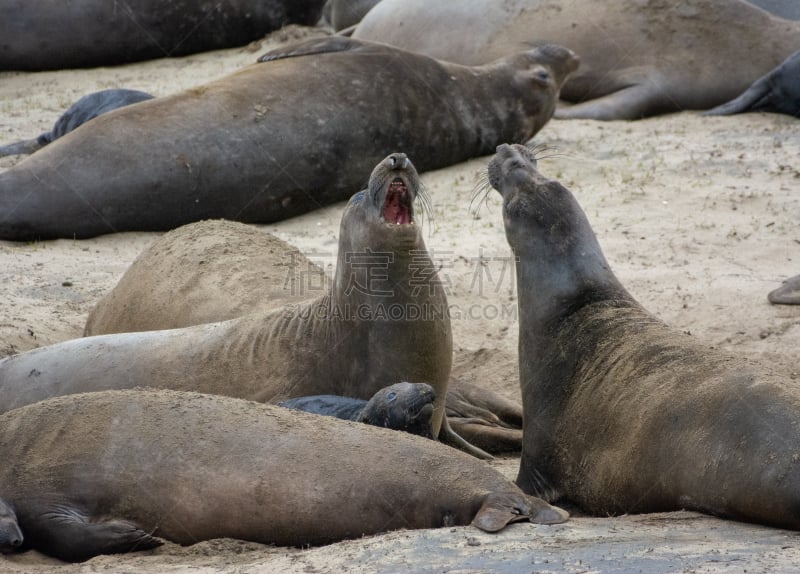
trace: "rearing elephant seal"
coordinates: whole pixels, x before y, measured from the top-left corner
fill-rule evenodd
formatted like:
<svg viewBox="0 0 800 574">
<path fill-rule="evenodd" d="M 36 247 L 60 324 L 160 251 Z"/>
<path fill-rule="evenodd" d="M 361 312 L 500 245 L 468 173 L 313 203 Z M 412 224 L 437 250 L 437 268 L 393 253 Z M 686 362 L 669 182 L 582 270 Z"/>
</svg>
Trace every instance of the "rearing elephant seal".
<svg viewBox="0 0 800 574">
<path fill-rule="evenodd" d="M 30 240 L 60 237 L 81 238 L 128 230 L 167 230 L 199 219 L 222 218 L 246 222 L 269 222 L 284 219 L 347 198 L 363 187 L 364 177 L 384 156 L 399 148 L 417 159 L 421 171 L 445 166 L 491 152 L 502 141 L 526 142 L 552 117 L 561 82 L 578 64 L 570 50 L 555 46 L 538 47 L 475 69 L 446 63 L 394 48 L 338 37 L 302 42 L 268 53 L 262 60 L 219 80 L 183 92 L 110 112 L 79 128 L 0 174 L 0 239 Z"/>
<path fill-rule="evenodd" d="M 416 225 L 414 202 L 421 190 L 418 174 L 405 154 L 395 152 L 374 168 L 367 189 L 353 196 L 344 211 L 340 229 L 338 263 L 330 288 L 318 297 L 302 303 L 226 321 L 178 329 L 87 337 L 41 348 L 0 361 L 0 412 L 54 396 L 89 391 L 147 386 L 227 395 L 265 402 L 275 402 L 298 396 L 331 394 L 368 399 L 389 381 L 425 381 L 436 390 L 432 431 L 436 437 L 444 424 L 443 439 L 457 440 L 445 422 L 444 403 L 452 359 L 452 334 L 445 290 L 422 240 L 421 226 Z"/>
<path fill-rule="evenodd" d="M 170 2 L 162 0 L 138 0 L 131 2 L 100 0 L 73 0 L 67 1 L 37 0 L 4 0 L 0 5 L 0 70 L 46 70 L 114 65 L 155 58 L 174 57 L 199 52 L 245 45 L 289 23 L 313 25 L 320 17 L 324 0 L 226 0 L 222 2 Z"/>
<path fill-rule="evenodd" d="M 532 152 L 522 146 L 501 145 L 488 167 L 489 182 L 502 196 L 506 236 L 517 259 L 520 375 L 525 420 L 523 450 L 517 483 L 524 491 L 548 498 L 567 497 L 589 512 L 599 515 L 691 509 L 724 517 L 800 530 L 800 390 L 795 382 L 761 364 L 722 353 L 666 326 L 640 306 L 614 276 L 585 215 L 573 195 L 558 182 L 540 175 Z"/>
<path fill-rule="evenodd" d="M 471 524 L 485 531 L 499 531 L 509 523 L 526 520 L 546 524 L 565 522 L 568 513 L 524 494 L 500 473 L 472 457 L 423 438 L 369 426 L 226 397 L 171 391 L 141 389 L 90 393 L 55 398 L 0 415 L 1 454 L 0 483 L 3 497 L 14 509 L 28 546 L 65 560 L 84 560 L 101 553 L 125 552 L 159 545 L 158 536 L 182 544 L 223 537 L 294 546 L 320 544 L 403 528 L 431 528 Z"/>
<path fill-rule="evenodd" d="M 800 47 L 800 22 L 779 19 L 742 0 L 616 0 L 612 2 L 593 1 L 588 9 L 586 0 L 451 0 L 436 3 L 425 0 L 383 0 L 368 13 L 354 31 L 353 38 L 383 42 L 445 60 L 470 65 L 488 62 L 533 44 L 554 41 L 573 49 L 581 59 L 581 68 L 565 82 L 560 97 L 577 105 L 558 109 L 556 118 L 630 119 L 686 109 L 708 109 L 736 97 L 755 80 L 769 71 Z"/>
</svg>

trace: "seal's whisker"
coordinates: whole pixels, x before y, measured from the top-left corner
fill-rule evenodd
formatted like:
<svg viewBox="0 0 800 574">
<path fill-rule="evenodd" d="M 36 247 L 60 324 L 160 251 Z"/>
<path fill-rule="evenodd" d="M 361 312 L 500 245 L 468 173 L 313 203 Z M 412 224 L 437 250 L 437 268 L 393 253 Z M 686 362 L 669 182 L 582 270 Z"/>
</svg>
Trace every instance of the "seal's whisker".
<svg viewBox="0 0 800 574">
<path fill-rule="evenodd" d="M 475 186 L 471 195 L 470 202 L 468 208 L 468 212 L 473 214 L 476 219 L 482 205 L 486 205 L 488 210 L 488 201 L 489 195 L 493 188 L 490 184 L 488 170 L 483 170 L 480 174 Z M 476 199 L 477 201 L 477 205 L 475 205 Z"/>
<path fill-rule="evenodd" d="M 419 214 L 418 218 L 420 225 L 424 225 L 425 220 L 427 216 L 434 233 L 437 228 L 429 192 L 428 191 L 426 186 L 420 181 L 417 191 L 416 199 L 419 203 Z"/>
</svg>

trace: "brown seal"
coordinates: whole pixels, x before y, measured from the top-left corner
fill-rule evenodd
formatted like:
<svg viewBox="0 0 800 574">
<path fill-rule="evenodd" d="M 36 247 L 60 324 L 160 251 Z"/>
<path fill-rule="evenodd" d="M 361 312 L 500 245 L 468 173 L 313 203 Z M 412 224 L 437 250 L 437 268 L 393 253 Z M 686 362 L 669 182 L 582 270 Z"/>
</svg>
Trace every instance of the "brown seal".
<svg viewBox="0 0 800 574">
<path fill-rule="evenodd" d="M 517 260 L 519 316 L 520 379 L 525 417 L 523 453 L 517 483 L 524 491 L 548 498 L 567 497 L 586 511 L 599 515 L 691 509 L 723 517 L 800 530 L 800 390 L 787 374 L 776 373 L 769 366 L 721 352 L 667 326 L 641 307 L 614 276 L 586 217 L 573 195 L 559 183 L 540 175 L 532 151 L 522 146 L 502 146 L 488 165 L 489 183 L 502 194 L 505 233 Z"/>
<path fill-rule="evenodd" d="M 330 394 L 367 399 L 390 381 L 417 381 L 429 383 L 436 392 L 432 434 L 441 438 L 471 449 L 449 427 L 444 416 L 444 403 L 452 359 L 452 335 L 445 289 L 426 250 L 413 205 L 420 192 L 420 180 L 414 167 L 403 153 L 387 156 L 373 170 L 367 189 L 353 196 L 345 209 L 340 227 L 338 264 L 330 288 L 316 298 L 284 308 L 249 314 L 236 319 L 179 329 L 95 336 L 44 347 L 0 361 L 0 412 L 53 396 L 88 391 L 146 386 L 221 394 L 265 402 L 276 402 L 298 396 Z"/>
<path fill-rule="evenodd" d="M 453 0 L 433 3 L 422 0 L 383 0 L 366 15 L 353 34 L 354 38 L 384 42 L 446 60 L 471 65 L 481 64 L 539 42 L 556 41 L 574 50 L 581 59 L 581 68 L 566 81 L 560 97 L 577 105 L 559 108 L 556 118 L 629 119 L 687 109 L 708 109 L 736 97 L 758 78 L 773 69 L 790 54 L 800 48 L 800 22 L 780 19 L 742 0 L 621 0 L 598 4 L 588 9 L 584 0 Z"/>
<path fill-rule="evenodd" d="M 47 70 L 115 65 L 154 58 L 172 57 L 248 44 L 289 23 L 314 25 L 321 15 L 324 0 L 240 0 L 214 3 L 192 2 L 165 2 L 161 0 L 138 0 L 134 2 L 109 2 L 105 0 L 74 0 L 54 3 L 50 0 L 8 0 L 0 4 L 0 70 Z"/>
<path fill-rule="evenodd" d="M 66 560 L 84 560 L 98 554 L 145 549 L 159 543 L 157 536 L 183 545 L 223 537 L 294 546 L 320 544 L 403 528 L 431 528 L 471 524 L 485 531 L 499 531 L 509 523 L 526 520 L 549 525 L 567 520 L 567 512 L 524 494 L 499 472 L 470 456 L 421 437 L 232 398 L 185 392 L 140 389 L 133 391 L 109 391 L 54 398 L 0 415 L 1 455 L 5 462 L 0 469 L 2 493 L 26 535 L 25 545 Z"/>
<path fill-rule="evenodd" d="M 442 167 L 489 153 L 502 141 L 527 142 L 552 116 L 561 82 L 578 64 L 570 50 L 555 46 L 540 47 L 510 56 L 489 66 L 470 68 L 441 62 L 392 47 L 336 37 L 301 42 L 266 54 L 261 60 L 221 79 L 174 95 L 143 102 L 104 114 L 0 174 L 0 238 L 14 240 L 87 237 L 128 230 L 168 230 L 199 219 L 222 218 L 252 223 L 282 220 L 349 197 L 363 187 L 364 177 L 385 155 L 399 149 L 417 159 L 420 171 Z"/>
</svg>

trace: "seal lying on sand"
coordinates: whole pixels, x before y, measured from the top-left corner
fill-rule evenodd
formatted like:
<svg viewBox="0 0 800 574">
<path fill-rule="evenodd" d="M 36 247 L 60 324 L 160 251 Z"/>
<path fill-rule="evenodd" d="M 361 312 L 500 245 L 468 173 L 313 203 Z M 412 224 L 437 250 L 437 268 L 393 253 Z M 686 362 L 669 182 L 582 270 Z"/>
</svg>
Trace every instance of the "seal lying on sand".
<svg viewBox="0 0 800 574">
<path fill-rule="evenodd" d="M 525 520 L 545 524 L 562 523 L 569 515 L 537 498 L 527 496 L 495 470 L 472 457 L 423 438 L 369 426 L 226 397 L 174 391 L 140 389 L 133 391 L 110 391 L 55 398 L 0 415 L 2 496 L 13 508 L 26 538 L 25 546 L 65 560 L 84 560 L 101 553 L 125 552 L 159 545 L 158 536 L 183 545 L 220 537 L 296 546 L 325 543 L 403 528 L 430 528 L 471 524 L 483 530 L 496 532 L 510 523 Z"/>
<path fill-rule="evenodd" d="M 177 328 L 240 317 L 246 314 L 274 309 L 322 295 L 328 288 L 330 281 L 324 271 L 293 246 L 250 225 L 222 220 L 207 220 L 180 227 L 160 237 L 138 256 L 113 289 L 102 298 L 90 312 L 84 334 L 88 336 L 104 334 Z M 521 425 L 522 405 L 469 382 L 450 379 L 444 404 L 448 421 L 457 434 L 469 436 L 469 442 L 488 452 L 520 451 L 522 442 Z M 408 269 L 412 277 L 419 275 L 413 258 Z M 335 404 L 349 399 L 336 397 Z"/>
<path fill-rule="evenodd" d="M 466 68 L 393 48 L 337 37 L 301 42 L 267 54 L 265 63 L 254 64 L 214 82 L 103 115 L 0 174 L 0 239 L 29 240 L 59 237 L 82 238 L 125 230 L 165 230 L 205 218 L 223 218 L 247 222 L 268 222 L 284 219 L 348 197 L 363 187 L 365 175 L 386 155 L 399 148 L 417 159 L 421 170 L 446 166 L 490 152 L 500 141 L 526 142 L 551 118 L 561 82 L 578 64 L 570 50 L 555 46 L 539 47 L 479 68 Z"/>
<path fill-rule="evenodd" d="M 551 500 L 563 496 L 577 503 L 584 511 L 599 515 L 691 509 L 724 517 L 800 530 L 800 390 L 794 382 L 758 363 L 720 352 L 668 327 L 641 307 L 616 279 L 579 204 L 564 186 L 539 174 L 532 152 L 522 146 L 502 145 L 488 166 L 489 183 L 502 194 L 506 237 L 518 260 L 520 378 L 525 418 L 523 451 L 517 483 L 523 490 Z"/>
<path fill-rule="evenodd" d="M 782 113 L 800 118 L 800 51 L 797 51 L 776 68 L 756 81 L 738 97 L 726 103 L 707 111 L 704 115 L 727 115 L 748 112 L 765 112 Z"/>
<path fill-rule="evenodd" d="M 0 5 L 0 70 L 44 70 L 115 65 L 148 59 L 179 56 L 199 52 L 244 45 L 290 23 L 312 25 L 319 19 L 325 0 L 239 0 L 213 3 L 193 2 L 165 2 L 161 0 L 138 0 L 134 2 L 109 2 L 105 0 L 72 0 L 68 2 L 53 2 L 49 0 L 7 0 Z"/>
<path fill-rule="evenodd" d="M 142 91 L 125 89 L 109 89 L 92 93 L 82 97 L 70 106 L 59 118 L 50 132 L 46 132 L 35 138 L 0 147 L 0 156 L 4 156 L 20 154 L 31 154 L 95 117 L 121 107 L 154 98 L 153 96 Z"/>
<path fill-rule="evenodd" d="M 54 396 L 89 391 L 147 386 L 221 394 L 265 402 L 276 402 L 298 396 L 331 394 L 368 399 L 389 381 L 427 381 L 436 391 L 432 433 L 438 437 L 441 426 L 445 431 L 440 438 L 471 448 L 451 431 L 444 417 L 444 403 L 452 359 L 452 335 L 445 289 L 426 250 L 413 205 L 421 189 L 418 174 L 406 155 L 398 153 L 386 157 L 373 171 L 367 189 L 353 196 L 345 209 L 340 228 L 338 261 L 331 287 L 317 298 L 287 307 L 246 315 L 240 318 L 179 329 L 87 337 L 37 349 L 0 361 L 0 412 Z"/>
<path fill-rule="evenodd" d="M 423 0 L 383 0 L 366 15 L 353 33 L 354 38 L 384 42 L 444 60 L 470 65 L 487 62 L 535 43 L 557 41 L 575 51 L 581 59 L 581 68 L 564 83 L 560 97 L 577 105 L 558 109 L 556 118 L 630 119 L 686 109 L 708 109 L 734 98 L 759 77 L 775 67 L 791 53 L 800 48 L 800 22 L 779 19 L 741 0 L 623 0 L 594 3 L 589 11 L 584 0 L 452 0 L 434 3 Z"/>
<path fill-rule="evenodd" d="M 779 287 L 768 294 L 768 299 L 771 304 L 800 305 L 800 275 L 797 275 L 788 279 Z"/>
<path fill-rule="evenodd" d="M 301 411 L 343 419 L 406 432 L 432 438 L 431 421 L 435 392 L 431 386 L 424 383 L 401 382 L 381 389 L 368 400 L 332 395 L 320 395 L 295 398 L 280 402 L 279 406 Z"/>
</svg>

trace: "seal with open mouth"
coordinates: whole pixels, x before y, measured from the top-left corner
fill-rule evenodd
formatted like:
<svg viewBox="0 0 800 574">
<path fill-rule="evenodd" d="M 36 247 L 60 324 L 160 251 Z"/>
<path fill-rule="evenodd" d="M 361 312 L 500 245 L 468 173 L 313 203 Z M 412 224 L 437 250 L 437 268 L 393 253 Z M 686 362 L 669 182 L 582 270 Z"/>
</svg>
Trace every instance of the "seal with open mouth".
<svg viewBox="0 0 800 574">
<path fill-rule="evenodd" d="M 501 145 L 488 165 L 489 182 L 502 196 L 506 238 L 517 258 L 520 380 L 524 410 L 523 452 L 517 483 L 524 491 L 552 500 L 565 496 L 587 512 L 599 515 L 691 509 L 723 517 L 800 530 L 800 389 L 788 374 L 772 370 L 768 365 L 726 354 L 669 327 L 641 307 L 615 276 L 578 201 L 563 185 L 540 174 L 532 151 L 520 145 Z"/>
</svg>

